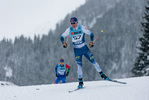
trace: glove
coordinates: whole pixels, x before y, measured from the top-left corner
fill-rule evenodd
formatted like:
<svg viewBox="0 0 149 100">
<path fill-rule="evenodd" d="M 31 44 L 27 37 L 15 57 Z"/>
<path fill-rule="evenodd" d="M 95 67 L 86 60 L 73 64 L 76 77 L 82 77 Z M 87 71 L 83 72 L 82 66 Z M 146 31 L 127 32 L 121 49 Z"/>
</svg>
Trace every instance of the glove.
<svg viewBox="0 0 149 100">
<path fill-rule="evenodd" d="M 89 46 L 90 48 L 93 47 L 94 47 L 94 46 L 93 42 L 90 42 Z"/>
<path fill-rule="evenodd" d="M 65 48 L 67 48 L 67 45 L 64 41 L 63 46 Z"/>
<path fill-rule="evenodd" d="M 56 76 L 57 77 L 58 77 L 57 73 Z"/>
<path fill-rule="evenodd" d="M 69 74 L 69 72 L 67 72 L 66 75 L 67 77 Z"/>
</svg>

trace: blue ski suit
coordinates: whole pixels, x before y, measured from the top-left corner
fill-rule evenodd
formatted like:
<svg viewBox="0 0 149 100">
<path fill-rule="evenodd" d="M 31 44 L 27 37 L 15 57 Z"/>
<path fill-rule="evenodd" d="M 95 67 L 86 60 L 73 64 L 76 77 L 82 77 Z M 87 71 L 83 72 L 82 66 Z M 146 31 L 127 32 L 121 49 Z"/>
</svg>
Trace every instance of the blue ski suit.
<svg viewBox="0 0 149 100">
<path fill-rule="evenodd" d="M 64 42 L 64 38 L 68 36 L 68 34 L 71 39 L 74 47 L 74 52 L 75 58 L 77 65 L 78 69 L 77 74 L 78 74 L 78 78 L 82 78 L 83 73 L 82 72 L 82 56 L 84 55 L 93 65 L 98 72 L 101 72 L 102 71 L 98 63 L 96 62 L 92 53 L 87 46 L 85 42 L 85 34 L 90 35 L 91 39 L 92 42 L 94 39 L 94 34 L 90 32 L 87 28 L 81 25 L 78 25 L 75 29 L 71 26 L 68 28 L 66 30 L 62 35 L 60 38 L 60 39 L 62 43 Z"/>
<path fill-rule="evenodd" d="M 70 66 L 66 64 L 65 63 L 62 67 L 60 64 L 57 64 L 56 68 L 55 66 L 55 72 L 57 76 L 57 79 L 55 80 L 55 84 L 59 83 L 62 79 L 62 83 L 65 83 L 66 81 L 66 72 L 69 72 L 70 68 Z"/>
</svg>

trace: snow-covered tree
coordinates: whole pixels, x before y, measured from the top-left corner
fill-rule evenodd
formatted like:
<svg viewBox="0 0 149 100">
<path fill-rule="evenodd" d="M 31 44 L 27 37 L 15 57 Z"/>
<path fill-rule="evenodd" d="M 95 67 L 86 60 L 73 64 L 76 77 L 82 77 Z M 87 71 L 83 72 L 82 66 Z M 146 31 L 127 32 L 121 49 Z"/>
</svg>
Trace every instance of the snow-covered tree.
<svg viewBox="0 0 149 100">
<path fill-rule="evenodd" d="M 133 74 L 136 76 L 149 76 L 149 3 L 148 1 L 148 6 L 145 7 L 146 10 L 143 17 L 143 22 L 141 23 L 143 28 L 142 30 L 143 34 L 143 35 L 140 39 L 139 37 L 140 43 L 140 47 L 136 47 L 139 49 L 139 54 L 138 52 L 139 56 L 138 56 L 135 61 L 134 68 L 132 70 Z"/>
</svg>

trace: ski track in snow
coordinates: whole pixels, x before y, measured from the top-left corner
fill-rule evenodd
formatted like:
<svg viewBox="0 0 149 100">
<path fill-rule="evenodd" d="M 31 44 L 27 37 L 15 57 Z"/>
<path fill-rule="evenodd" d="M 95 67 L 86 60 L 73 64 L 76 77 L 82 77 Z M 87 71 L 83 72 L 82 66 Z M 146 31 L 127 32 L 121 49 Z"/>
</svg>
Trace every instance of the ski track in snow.
<svg viewBox="0 0 149 100">
<path fill-rule="evenodd" d="M 84 87 L 86 87 L 86 88 L 70 93 L 67 91 L 77 88 L 78 82 L 62 84 L 55 84 L 45 85 L 27 86 L 17 86 L 13 85 L 7 86 L 0 85 L 0 100 L 53 100 L 51 99 L 58 100 L 149 100 L 149 77 L 136 77 L 138 78 L 119 79 L 117 80 L 127 82 L 127 84 L 120 84 L 112 82 L 104 81 L 92 81 L 84 82 Z"/>
</svg>

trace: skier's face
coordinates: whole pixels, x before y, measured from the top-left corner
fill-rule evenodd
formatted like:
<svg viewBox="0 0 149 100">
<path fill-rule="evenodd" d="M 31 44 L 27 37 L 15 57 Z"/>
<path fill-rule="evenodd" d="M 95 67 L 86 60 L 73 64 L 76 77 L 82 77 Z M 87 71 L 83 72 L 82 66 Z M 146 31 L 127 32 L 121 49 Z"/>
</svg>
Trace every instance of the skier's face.
<svg viewBox="0 0 149 100">
<path fill-rule="evenodd" d="M 64 62 L 60 62 L 60 65 L 63 66 L 64 64 Z"/>
<path fill-rule="evenodd" d="M 76 28 L 78 23 L 76 22 L 72 22 L 70 23 L 73 28 Z"/>
</svg>

